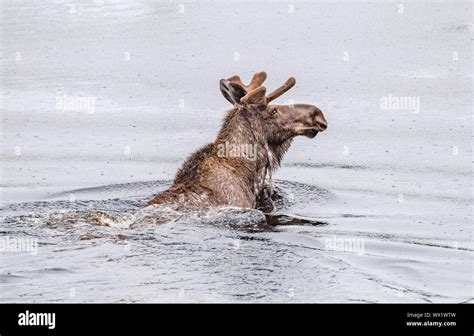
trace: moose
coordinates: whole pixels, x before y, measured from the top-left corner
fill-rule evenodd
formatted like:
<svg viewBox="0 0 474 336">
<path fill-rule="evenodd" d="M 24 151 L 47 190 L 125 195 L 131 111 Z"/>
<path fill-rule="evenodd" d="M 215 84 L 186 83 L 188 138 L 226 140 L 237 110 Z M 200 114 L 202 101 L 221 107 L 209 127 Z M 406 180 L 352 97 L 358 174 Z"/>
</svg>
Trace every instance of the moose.
<svg viewBox="0 0 474 336">
<path fill-rule="evenodd" d="M 267 77 L 266 72 L 259 72 L 254 74 L 249 84 L 245 85 L 237 75 L 219 81 L 222 95 L 234 106 L 226 114 L 215 141 L 201 148 L 188 157 L 177 173 L 170 187 L 156 195 L 147 205 L 158 204 L 177 204 L 189 207 L 203 208 L 207 207 L 230 206 L 245 208 L 256 208 L 265 187 L 265 181 L 268 174 L 271 191 L 271 173 L 278 168 L 294 137 L 301 136 L 312 138 L 327 129 L 327 123 L 323 114 L 318 107 L 306 104 L 276 105 L 270 103 L 292 88 L 296 82 L 292 76 L 282 85 L 268 95 L 263 84 Z"/>
</svg>

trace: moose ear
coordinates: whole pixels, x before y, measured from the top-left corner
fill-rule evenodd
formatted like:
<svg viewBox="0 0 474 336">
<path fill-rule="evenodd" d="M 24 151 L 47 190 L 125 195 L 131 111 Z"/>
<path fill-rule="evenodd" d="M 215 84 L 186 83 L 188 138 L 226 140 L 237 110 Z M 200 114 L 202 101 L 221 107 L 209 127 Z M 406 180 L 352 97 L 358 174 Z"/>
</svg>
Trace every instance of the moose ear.
<svg viewBox="0 0 474 336">
<path fill-rule="evenodd" d="M 235 83 L 229 82 L 229 81 L 225 79 L 221 79 L 220 82 L 220 88 L 221 92 L 226 99 L 233 105 L 240 102 L 240 99 L 246 95 L 247 93 L 245 89 L 240 85 Z"/>
</svg>

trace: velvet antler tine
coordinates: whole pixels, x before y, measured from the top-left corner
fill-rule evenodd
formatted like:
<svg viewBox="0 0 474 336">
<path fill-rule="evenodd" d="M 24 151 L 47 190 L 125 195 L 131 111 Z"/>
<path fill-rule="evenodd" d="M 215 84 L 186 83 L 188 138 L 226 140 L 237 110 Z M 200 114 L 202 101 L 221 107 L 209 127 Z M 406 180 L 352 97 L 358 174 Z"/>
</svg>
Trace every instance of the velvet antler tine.
<svg viewBox="0 0 474 336">
<path fill-rule="evenodd" d="M 245 104 L 250 103 L 248 104 L 266 105 L 267 103 L 265 95 L 266 91 L 266 87 L 261 86 L 256 89 L 248 93 L 243 97 L 239 100 Z"/>
<path fill-rule="evenodd" d="M 270 102 L 279 97 L 283 94 L 289 90 L 295 85 L 296 81 L 294 77 L 290 77 L 284 84 L 275 90 L 267 96 L 267 102 Z"/>
<path fill-rule="evenodd" d="M 237 84 L 241 86 L 248 92 L 252 91 L 261 86 L 265 80 L 267 76 L 267 74 L 266 73 L 262 71 L 254 74 L 249 84 L 247 85 L 244 84 L 241 79 L 238 75 L 234 75 L 226 79 L 230 82 Z"/>
<path fill-rule="evenodd" d="M 251 91 L 259 87 L 263 84 L 267 77 L 267 75 L 264 71 L 256 73 L 252 76 L 252 78 L 247 88 L 247 91 Z"/>
<path fill-rule="evenodd" d="M 226 79 L 229 81 L 229 82 L 238 84 L 242 86 L 242 87 L 246 89 L 247 86 L 244 84 L 243 83 L 238 75 L 234 75 Z"/>
</svg>

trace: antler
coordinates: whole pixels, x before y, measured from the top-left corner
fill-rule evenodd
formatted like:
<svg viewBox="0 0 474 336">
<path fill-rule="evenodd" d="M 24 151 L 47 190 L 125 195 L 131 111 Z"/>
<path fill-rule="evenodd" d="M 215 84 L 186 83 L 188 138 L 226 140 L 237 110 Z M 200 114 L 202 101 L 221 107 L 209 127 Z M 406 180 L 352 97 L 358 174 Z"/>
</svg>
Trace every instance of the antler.
<svg viewBox="0 0 474 336">
<path fill-rule="evenodd" d="M 224 96 L 229 101 L 233 104 L 240 102 L 246 104 L 268 105 L 272 101 L 279 97 L 290 89 L 295 85 L 296 81 L 294 77 L 290 77 L 286 82 L 267 96 L 266 95 L 266 88 L 262 85 L 268 75 L 262 71 L 254 74 L 249 84 L 245 85 L 238 75 L 233 75 L 225 80 L 221 80 L 221 90 Z"/>
<path fill-rule="evenodd" d="M 234 75 L 228 78 L 227 80 L 232 83 L 235 83 L 241 86 L 248 92 L 252 91 L 256 89 L 261 86 L 266 79 L 267 78 L 267 74 L 266 73 L 262 71 L 263 72 L 258 72 L 253 75 L 251 80 L 249 84 L 247 86 L 243 83 L 238 75 Z"/>
<path fill-rule="evenodd" d="M 267 105 L 268 103 L 266 96 L 265 98 L 266 88 L 262 86 L 261 86 L 256 89 L 246 94 L 245 96 L 240 99 L 241 103 L 246 104 Z"/>
<path fill-rule="evenodd" d="M 277 98 L 289 90 L 295 85 L 296 81 L 294 77 L 290 77 L 286 82 L 267 96 L 265 96 L 266 90 L 264 86 L 259 86 L 255 89 L 247 92 L 247 94 L 240 99 L 240 102 L 247 104 L 268 105 L 272 101 Z"/>
<path fill-rule="evenodd" d="M 289 90 L 295 85 L 296 81 L 294 77 L 290 77 L 285 83 L 278 88 L 272 92 L 267 96 L 267 103 L 268 103 L 279 97 L 283 94 Z"/>
</svg>

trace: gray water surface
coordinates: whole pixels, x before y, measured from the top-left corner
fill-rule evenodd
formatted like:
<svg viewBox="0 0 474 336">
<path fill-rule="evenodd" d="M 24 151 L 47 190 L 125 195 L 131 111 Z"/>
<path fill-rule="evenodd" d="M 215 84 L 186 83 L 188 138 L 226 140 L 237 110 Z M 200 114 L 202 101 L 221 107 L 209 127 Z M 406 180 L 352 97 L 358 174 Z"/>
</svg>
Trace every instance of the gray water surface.
<svg viewBox="0 0 474 336">
<path fill-rule="evenodd" d="M 385 254 L 398 245 L 405 249 L 423 251 L 434 249 L 427 243 L 395 236 L 364 234 L 355 235 L 336 231 L 335 218 L 322 218 L 296 215 L 290 212 L 300 204 L 331 204 L 337 197 L 329 190 L 305 184 L 285 181 L 275 181 L 280 196 L 273 213 L 267 217 L 258 210 L 231 208 L 176 215 L 170 208 L 142 207 L 149 198 L 142 195 L 164 188 L 170 181 L 119 184 L 68 191 L 51 195 L 51 200 L 8 204 L 2 210 L 2 223 L 0 229 L 3 236 L 37 241 L 37 252 L 10 253 L 1 267 L 2 302 L 275 302 L 355 302 L 388 300 L 397 301 L 410 300 L 435 301 L 451 298 L 410 283 L 410 278 L 388 280 L 383 277 L 374 254 L 379 244 L 385 246 Z M 330 250 L 328 246 L 336 233 L 339 239 L 350 238 L 363 242 L 363 250 L 352 249 Z M 171 214 L 168 222 L 157 225 L 146 223 L 136 229 L 129 229 L 132 223 L 156 216 L 157 212 Z M 472 253 L 472 251 L 457 251 L 448 246 L 438 246 L 437 250 L 449 249 L 456 253 Z M 359 216 L 344 213 L 337 217 L 364 219 Z M 75 200 L 63 199 L 74 194 Z M 89 199 L 93 194 L 101 199 Z"/>
</svg>

